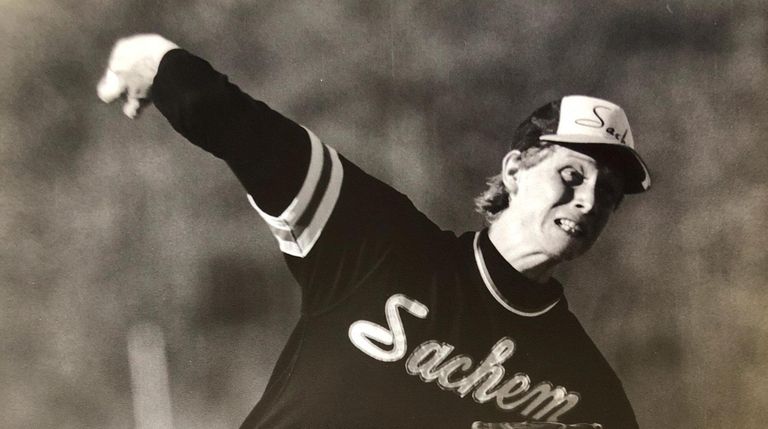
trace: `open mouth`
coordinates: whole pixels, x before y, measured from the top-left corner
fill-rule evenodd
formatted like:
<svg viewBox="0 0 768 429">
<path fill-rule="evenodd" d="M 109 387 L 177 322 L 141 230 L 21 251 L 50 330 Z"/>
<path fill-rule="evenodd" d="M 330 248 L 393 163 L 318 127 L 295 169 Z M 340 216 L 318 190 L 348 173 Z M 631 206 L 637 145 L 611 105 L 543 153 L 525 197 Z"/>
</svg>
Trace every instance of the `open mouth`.
<svg viewBox="0 0 768 429">
<path fill-rule="evenodd" d="M 570 219 L 564 218 L 559 218 L 555 220 L 555 223 L 558 227 L 569 235 L 576 237 L 580 237 L 585 235 L 585 228 L 580 224 Z"/>
</svg>

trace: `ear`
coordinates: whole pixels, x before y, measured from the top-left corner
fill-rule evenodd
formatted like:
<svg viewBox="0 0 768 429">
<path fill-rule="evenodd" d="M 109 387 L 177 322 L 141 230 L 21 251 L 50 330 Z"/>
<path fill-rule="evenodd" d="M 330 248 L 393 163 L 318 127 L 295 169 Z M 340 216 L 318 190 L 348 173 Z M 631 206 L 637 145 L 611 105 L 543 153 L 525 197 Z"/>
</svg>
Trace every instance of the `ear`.
<svg viewBox="0 0 768 429">
<path fill-rule="evenodd" d="M 517 188 L 516 173 L 520 170 L 521 164 L 521 152 L 518 150 L 512 150 L 505 155 L 502 162 L 502 173 L 501 171 L 502 180 L 509 193 L 512 194 L 516 193 Z"/>
</svg>

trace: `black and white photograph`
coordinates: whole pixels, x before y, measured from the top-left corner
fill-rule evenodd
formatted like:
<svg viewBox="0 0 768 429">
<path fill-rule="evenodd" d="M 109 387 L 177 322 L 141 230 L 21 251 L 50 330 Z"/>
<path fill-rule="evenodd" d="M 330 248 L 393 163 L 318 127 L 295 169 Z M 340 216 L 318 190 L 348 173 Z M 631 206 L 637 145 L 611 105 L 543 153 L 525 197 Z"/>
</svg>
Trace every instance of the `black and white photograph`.
<svg viewBox="0 0 768 429">
<path fill-rule="evenodd" d="M 2 253 L 0 260 L 0 427 L 78 429 L 328 428 L 567 429 L 756 428 L 768 423 L 768 149 L 768 8 L 762 1 L 466 1 L 378 0 L 188 1 L 0 0 L 0 193 Z"/>
</svg>

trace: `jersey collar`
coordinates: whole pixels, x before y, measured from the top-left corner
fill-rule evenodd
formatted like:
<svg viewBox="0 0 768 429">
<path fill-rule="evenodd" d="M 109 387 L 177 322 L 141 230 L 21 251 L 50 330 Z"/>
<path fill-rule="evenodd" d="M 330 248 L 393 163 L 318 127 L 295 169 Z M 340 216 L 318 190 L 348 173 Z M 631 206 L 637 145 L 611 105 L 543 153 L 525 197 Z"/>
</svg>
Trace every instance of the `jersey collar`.
<svg viewBox="0 0 768 429">
<path fill-rule="evenodd" d="M 509 311 L 517 315 L 527 317 L 535 317 L 545 314 L 559 303 L 563 294 L 562 286 L 554 279 L 542 284 L 536 283 L 528 279 L 512 267 L 498 251 L 489 239 L 487 229 L 475 233 L 473 244 L 475 258 L 478 270 L 485 285 L 496 301 Z"/>
</svg>

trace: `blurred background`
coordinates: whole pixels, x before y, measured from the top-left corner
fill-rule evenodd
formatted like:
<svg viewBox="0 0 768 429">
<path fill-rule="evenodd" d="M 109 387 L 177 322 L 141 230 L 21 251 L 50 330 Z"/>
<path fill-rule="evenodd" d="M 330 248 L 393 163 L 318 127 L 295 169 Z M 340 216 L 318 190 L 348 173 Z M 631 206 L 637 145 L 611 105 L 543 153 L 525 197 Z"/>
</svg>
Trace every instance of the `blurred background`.
<svg viewBox="0 0 768 429">
<path fill-rule="evenodd" d="M 260 397 L 278 354 L 298 316 L 299 294 L 274 243 L 225 164 L 184 141 L 153 108 L 135 122 L 96 99 L 95 88 L 115 38 L 138 32 L 158 32 L 205 58 L 251 94 L 307 126 L 349 158 L 402 191 L 442 227 L 460 232 L 483 227 L 471 201 L 484 187 L 484 178 L 497 173 L 506 144 L 518 122 L 540 104 L 568 93 L 591 94 L 612 100 L 626 107 L 638 147 L 653 171 L 654 187 L 649 193 L 627 199 L 592 252 L 559 273 L 572 307 L 622 379 L 643 428 L 761 427 L 768 419 L 768 298 L 766 290 L 767 162 L 768 9 L 763 1 L 415 1 L 300 1 L 0 0 L 0 253 L 0 428 L 122 428 L 135 426 L 129 343 L 140 344 L 133 352 L 159 347 L 166 367 L 175 428 L 236 428 Z"/>
</svg>

